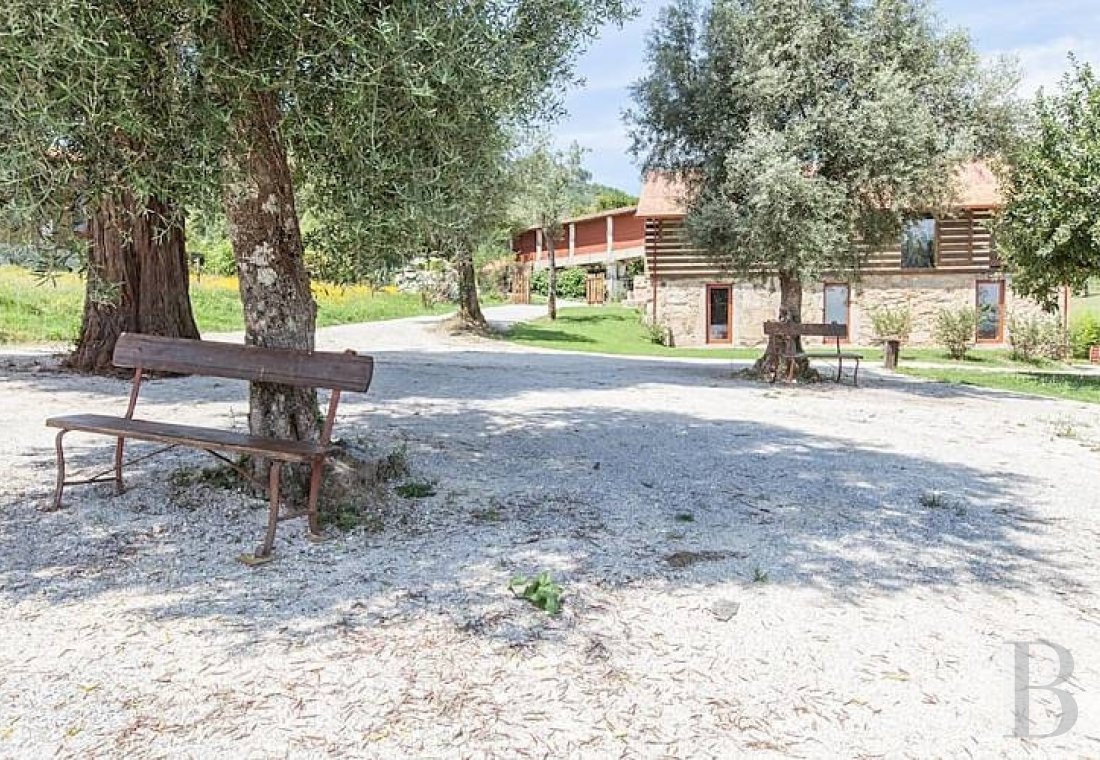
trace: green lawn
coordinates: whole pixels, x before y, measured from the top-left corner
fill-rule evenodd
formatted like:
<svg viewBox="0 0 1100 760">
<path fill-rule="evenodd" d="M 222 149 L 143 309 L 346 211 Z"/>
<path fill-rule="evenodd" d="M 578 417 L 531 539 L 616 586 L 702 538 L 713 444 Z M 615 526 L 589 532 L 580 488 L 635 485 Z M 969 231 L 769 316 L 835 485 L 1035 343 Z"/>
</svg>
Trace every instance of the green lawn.
<svg viewBox="0 0 1100 760">
<path fill-rule="evenodd" d="M 1100 293 L 1096 292 L 1095 286 L 1091 295 L 1074 297 L 1071 303 L 1070 312 L 1073 319 L 1085 314 L 1092 314 L 1100 318 Z"/>
<path fill-rule="evenodd" d="M 27 270 L 13 266 L 0 266 L 0 343 L 72 342 L 79 331 L 85 284 L 77 275 L 63 274 L 51 282 L 40 282 Z M 418 296 L 384 290 L 375 292 L 361 286 L 342 287 L 314 284 L 314 295 L 318 303 L 318 326 L 374 321 L 450 311 L 453 307 L 444 303 L 427 310 Z M 243 321 L 236 282 L 233 278 L 207 276 L 191 283 L 192 306 L 198 326 L 203 333 L 243 330 Z"/>
<path fill-rule="evenodd" d="M 1100 375 L 1074 375 L 1038 372 L 985 372 L 978 370 L 926 368 L 906 368 L 902 367 L 900 371 L 908 375 L 947 383 L 1003 390 L 1048 397 L 1100 404 Z"/>
<path fill-rule="evenodd" d="M 698 348 L 670 348 L 651 341 L 634 310 L 618 306 L 569 308 L 560 310 L 556 322 L 545 318 L 515 325 L 506 336 L 508 340 L 528 346 L 624 355 L 754 359 L 760 355 L 760 349 L 744 348 L 702 349 Z"/>
<path fill-rule="evenodd" d="M 762 348 L 670 348 L 651 342 L 635 311 L 619 306 L 572 308 L 561 310 L 557 322 L 551 322 L 546 318 L 516 325 L 507 337 L 516 343 L 539 347 L 623 355 L 755 359 L 761 355 Z M 960 361 L 951 360 L 942 349 L 904 347 L 900 360 L 948 364 L 961 367 L 997 367 L 1034 369 L 1034 366 L 1012 360 L 1007 350 L 980 349 L 971 352 L 967 359 Z M 853 348 L 845 347 L 845 351 L 858 353 L 869 361 L 882 360 L 882 350 L 877 348 Z M 827 346 L 815 344 L 813 350 L 828 350 Z"/>
</svg>

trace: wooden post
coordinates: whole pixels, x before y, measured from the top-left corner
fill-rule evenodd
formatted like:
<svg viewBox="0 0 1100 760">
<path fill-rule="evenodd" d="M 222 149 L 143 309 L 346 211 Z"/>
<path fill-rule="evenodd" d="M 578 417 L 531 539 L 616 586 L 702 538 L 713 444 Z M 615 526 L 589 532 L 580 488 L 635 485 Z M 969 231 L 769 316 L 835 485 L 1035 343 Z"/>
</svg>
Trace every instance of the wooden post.
<svg viewBox="0 0 1100 760">
<path fill-rule="evenodd" d="M 891 370 L 897 370 L 900 351 L 900 340 L 887 340 L 884 344 L 884 368 Z"/>
</svg>

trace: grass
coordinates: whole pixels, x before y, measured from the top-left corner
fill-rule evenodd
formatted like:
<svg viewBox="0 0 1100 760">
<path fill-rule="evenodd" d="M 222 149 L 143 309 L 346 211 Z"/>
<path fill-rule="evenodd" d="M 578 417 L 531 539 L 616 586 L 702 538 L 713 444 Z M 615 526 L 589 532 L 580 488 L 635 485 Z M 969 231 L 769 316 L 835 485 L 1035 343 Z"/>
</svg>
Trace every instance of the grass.
<svg viewBox="0 0 1100 760">
<path fill-rule="evenodd" d="M 1093 286 L 1093 291 L 1090 295 L 1073 297 L 1071 304 L 1070 311 L 1071 315 L 1074 317 L 1090 313 L 1100 318 L 1100 292 L 1095 292 L 1097 286 Z"/>
<path fill-rule="evenodd" d="M 755 359 L 761 355 L 763 348 L 671 348 L 652 342 L 634 310 L 616 306 L 601 307 L 581 307 L 562 310 L 554 323 L 545 318 L 516 325 L 507 337 L 513 342 L 536 347 L 624 355 L 686 357 L 690 358 Z M 1015 368 L 1033 369 L 1037 366 L 1060 367 L 1049 362 L 1033 365 L 1012 360 L 1007 349 L 980 349 L 972 351 L 965 360 L 951 360 L 943 349 L 902 347 L 901 362 L 916 361 L 955 365 L 962 367 Z M 848 351 L 858 353 L 867 361 L 882 361 L 882 350 L 877 348 L 844 348 Z M 828 346 L 814 342 L 806 344 L 809 350 L 817 351 L 828 350 Z"/>
<path fill-rule="evenodd" d="M 61 274 L 51 282 L 40 282 L 29 270 L 9 265 L 0 267 L 0 343 L 73 342 L 78 334 L 83 306 L 84 282 L 75 274 Z M 448 312 L 452 307 L 446 303 L 425 309 L 418 295 L 397 293 L 385 289 L 375 292 L 364 286 L 336 286 L 314 283 L 313 292 L 318 305 L 318 326 L 366 322 Z M 235 278 L 206 276 L 191 281 L 191 300 L 196 321 L 202 334 L 243 330 L 243 317 Z"/>
<path fill-rule="evenodd" d="M 672 348 L 651 342 L 635 310 L 619 306 L 581 307 L 560 310 L 557 321 L 552 322 L 546 318 L 515 325 L 507 336 L 508 340 L 524 345 L 547 348 L 625 355 L 753 359 L 759 356 L 761 350 L 750 348 Z"/>
<path fill-rule="evenodd" d="M 1006 372 L 987 372 L 963 369 L 945 368 L 903 368 L 899 370 L 908 375 L 954 384 L 1003 390 L 1046 397 L 1100 404 L 1100 375 L 1084 375 L 1048 373 L 1036 371 Z"/>
</svg>

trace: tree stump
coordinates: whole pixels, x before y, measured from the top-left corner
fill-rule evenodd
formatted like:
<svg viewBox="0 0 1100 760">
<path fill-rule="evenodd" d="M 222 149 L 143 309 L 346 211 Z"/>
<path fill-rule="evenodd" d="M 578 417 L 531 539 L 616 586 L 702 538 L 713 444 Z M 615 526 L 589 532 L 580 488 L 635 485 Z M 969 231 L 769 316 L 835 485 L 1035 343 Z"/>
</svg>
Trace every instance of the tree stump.
<svg viewBox="0 0 1100 760">
<path fill-rule="evenodd" d="M 887 340 L 884 344 L 884 368 L 891 370 L 897 370 L 900 351 L 900 340 Z"/>
</svg>

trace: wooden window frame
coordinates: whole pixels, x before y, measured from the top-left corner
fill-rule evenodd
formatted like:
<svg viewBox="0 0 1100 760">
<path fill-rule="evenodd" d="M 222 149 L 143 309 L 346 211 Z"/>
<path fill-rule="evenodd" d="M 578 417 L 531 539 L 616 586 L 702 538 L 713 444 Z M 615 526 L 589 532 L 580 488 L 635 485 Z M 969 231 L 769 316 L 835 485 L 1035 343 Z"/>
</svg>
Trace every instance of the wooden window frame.
<svg viewBox="0 0 1100 760">
<path fill-rule="evenodd" d="M 707 283 L 705 289 L 705 343 L 719 345 L 732 344 L 733 340 L 734 309 L 733 298 L 733 285 L 728 283 Z M 727 339 L 715 339 L 711 338 L 712 312 L 712 305 L 711 292 L 716 289 L 726 289 L 728 293 Z"/>
<path fill-rule="evenodd" d="M 932 260 L 930 266 L 926 267 L 905 267 L 905 230 L 903 229 L 900 243 L 899 256 L 899 270 L 905 273 L 914 272 L 923 272 L 934 271 L 938 269 L 941 228 L 940 219 L 934 215 L 931 215 L 912 220 L 909 222 L 930 220 L 933 224 L 932 251 Z"/>
<path fill-rule="evenodd" d="M 846 313 L 845 318 L 846 336 L 840 339 L 840 343 L 849 343 L 851 336 L 851 283 L 843 281 L 824 281 L 822 293 L 823 298 L 822 309 L 822 323 L 826 323 L 827 316 L 826 299 L 826 293 L 829 287 L 844 287 L 846 290 Z M 826 337 L 822 339 L 823 344 L 827 344 L 836 339 Z"/>
<path fill-rule="evenodd" d="M 981 338 L 978 333 L 979 325 L 975 326 L 975 342 L 985 344 L 996 344 L 1004 342 L 1006 289 L 1004 280 L 994 279 L 976 279 L 975 284 L 975 308 L 978 322 L 980 322 L 980 291 L 982 285 L 997 285 L 999 290 L 997 335 L 993 338 Z"/>
</svg>

